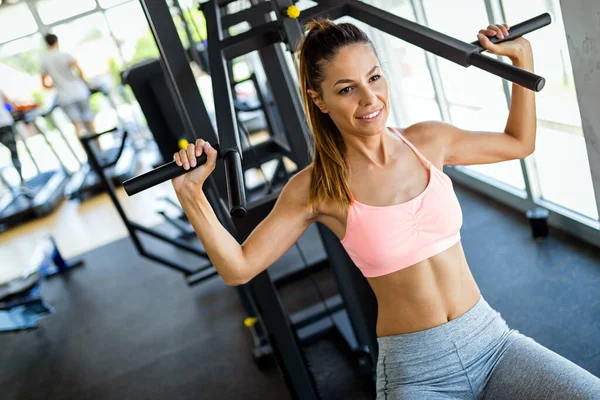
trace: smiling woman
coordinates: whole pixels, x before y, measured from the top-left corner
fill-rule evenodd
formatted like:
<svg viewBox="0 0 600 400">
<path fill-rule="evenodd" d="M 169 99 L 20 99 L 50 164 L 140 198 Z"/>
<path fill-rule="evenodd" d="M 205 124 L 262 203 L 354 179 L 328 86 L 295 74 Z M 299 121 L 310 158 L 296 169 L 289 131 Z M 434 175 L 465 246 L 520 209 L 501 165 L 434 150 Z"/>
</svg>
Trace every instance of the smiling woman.
<svg viewBox="0 0 600 400">
<path fill-rule="evenodd" d="M 346 23 L 336 24 L 328 20 L 318 20 L 307 24 L 308 33 L 301 44 L 298 53 L 301 60 L 299 72 L 301 90 L 308 119 L 315 142 L 315 154 L 312 171 L 309 204 L 313 206 L 322 200 L 331 200 L 342 208 L 351 203 L 352 194 L 347 181 L 348 167 L 345 161 L 345 146 L 341 131 L 359 135 L 378 135 L 385 127 L 389 113 L 389 91 L 387 82 L 382 73 L 379 60 L 373 45 L 365 33 L 352 24 Z M 348 47 L 347 51 L 337 52 L 342 47 Z M 325 30 L 333 33 L 329 35 L 322 35 Z M 336 62 L 331 64 L 332 58 L 336 58 Z M 329 64 L 327 69 L 323 68 L 325 63 Z"/>
<path fill-rule="evenodd" d="M 402 129 L 387 127 L 390 105 L 388 84 L 375 49 L 366 34 L 353 24 L 318 20 L 310 22 L 298 49 L 300 87 L 314 142 L 314 161 L 288 181 L 269 215 L 253 230 L 242 246 L 223 228 L 202 191 L 202 185 L 215 168 L 218 151 L 202 139 L 173 155 L 177 166 L 193 170 L 172 180 L 181 204 L 217 271 L 228 285 L 244 285 L 280 258 L 314 221 L 322 223 L 336 235 L 373 290 L 377 300 L 378 370 L 378 399 L 476 398 L 486 394 L 492 398 L 548 398 L 551 394 L 563 398 L 583 399 L 600 395 L 600 381 L 590 373 L 515 330 L 484 300 L 472 275 L 461 244 L 462 212 L 451 181 L 442 170 L 444 165 L 493 163 L 528 156 L 533 150 L 535 139 L 535 103 L 533 91 L 514 85 L 512 102 L 504 133 L 470 132 L 442 122 L 421 122 Z M 520 37 L 495 45 L 488 38 L 510 36 L 509 25 L 490 25 L 480 30 L 479 41 L 488 52 L 508 57 L 515 65 L 533 72 L 533 59 L 529 43 Z M 205 154 L 206 162 L 196 168 L 198 158 Z M 280 238 L 274 246 L 272 238 Z"/>
</svg>

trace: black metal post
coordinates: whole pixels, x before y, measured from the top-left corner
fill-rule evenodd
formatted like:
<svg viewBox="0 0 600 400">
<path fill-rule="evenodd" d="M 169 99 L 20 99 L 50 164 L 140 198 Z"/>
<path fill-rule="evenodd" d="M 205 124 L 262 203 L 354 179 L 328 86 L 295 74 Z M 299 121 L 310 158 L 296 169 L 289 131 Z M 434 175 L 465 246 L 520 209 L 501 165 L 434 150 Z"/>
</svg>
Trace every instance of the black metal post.
<svg viewBox="0 0 600 400">
<path fill-rule="evenodd" d="M 178 35 L 166 1 L 140 0 L 158 48 L 161 54 L 161 61 L 174 98 L 174 102 L 178 107 L 185 128 L 188 141 L 193 141 L 198 138 L 202 138 L 214 144 L 218 142 L 217 137 L 199 91 L 183 47 Z"/>
</svg>

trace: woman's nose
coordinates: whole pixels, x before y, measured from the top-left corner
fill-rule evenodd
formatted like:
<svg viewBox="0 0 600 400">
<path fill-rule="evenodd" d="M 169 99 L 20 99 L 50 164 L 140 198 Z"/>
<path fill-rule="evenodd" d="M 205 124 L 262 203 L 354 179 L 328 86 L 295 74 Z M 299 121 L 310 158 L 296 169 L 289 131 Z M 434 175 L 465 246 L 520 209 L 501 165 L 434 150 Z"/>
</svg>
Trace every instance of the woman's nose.
<svg viewBox="0 0 600 400">
<path fill-rule="evenodd" d="M 374 104 L 376 100 L 376 96 L 374 92 L 367 88 L 362 91 L 362 94 L 360 100 L 360 105 L 363 106 L 368 106 Z"/>
</svg>

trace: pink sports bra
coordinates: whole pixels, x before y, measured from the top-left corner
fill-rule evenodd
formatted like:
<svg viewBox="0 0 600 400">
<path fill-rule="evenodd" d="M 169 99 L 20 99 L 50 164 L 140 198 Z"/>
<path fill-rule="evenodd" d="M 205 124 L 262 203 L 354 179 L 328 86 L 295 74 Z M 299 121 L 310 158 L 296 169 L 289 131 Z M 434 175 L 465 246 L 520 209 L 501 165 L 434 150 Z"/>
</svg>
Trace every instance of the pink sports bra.
<svg viewBox="0 0 600 400">
<path fill-rule="evenodd" d="M 406 202 L 390 206 L 369 206 L 355 200 L 349 205 L 345 237 L 340 241 L 349 255 L 365 277 L 379 277 L 406 268 L 442 252 L 460 241 L 460 230 L 463 220 L 462 212 L 450 178 L 429 161 L 399 132 L 395 130 L 398 135 L 415 153 L 429 171 L 429 181 L 423 192 L 416 197 Z"/>
</svg>

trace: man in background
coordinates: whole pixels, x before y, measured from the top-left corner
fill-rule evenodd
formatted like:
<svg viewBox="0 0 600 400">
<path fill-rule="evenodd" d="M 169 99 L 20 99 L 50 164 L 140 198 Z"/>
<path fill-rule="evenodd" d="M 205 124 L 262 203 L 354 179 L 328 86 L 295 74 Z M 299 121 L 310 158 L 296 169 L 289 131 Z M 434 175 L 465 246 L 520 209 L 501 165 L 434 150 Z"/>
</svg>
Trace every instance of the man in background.
<svg viewBox="0 0 600 400">
<path fill-rule="evenodd" d="M 81 137 L 84 133 L 84 123 L 87 132 L 91 134 L 95 133 L 95 129 L 93 123 L 93 113 L 89 105 L 90 91 L 86 83 L 81 69 L 77 62 L 70 54 L 60 51 L 57 35 L 49 34 L 44 37 L 49 51 L 44 56 L 41 61 L 40 69 L 42 82 L 42 86 L 46 88 L 55 87 L 57 94 L 57 100 L 58 104 L 71 120 L 75 126 L 78 137 Z"/>
</svg>

